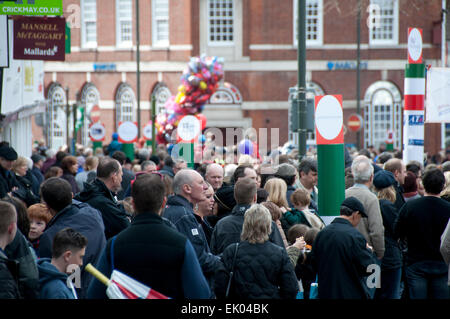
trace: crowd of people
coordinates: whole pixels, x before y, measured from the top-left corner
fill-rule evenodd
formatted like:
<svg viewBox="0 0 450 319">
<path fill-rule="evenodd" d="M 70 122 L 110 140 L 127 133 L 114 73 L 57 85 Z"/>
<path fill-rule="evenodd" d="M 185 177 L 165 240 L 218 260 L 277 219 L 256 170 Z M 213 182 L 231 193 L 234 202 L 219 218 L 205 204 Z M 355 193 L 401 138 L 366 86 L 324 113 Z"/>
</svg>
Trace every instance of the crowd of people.
<svg viewBox="0 0 450 319">
<path fill-rule="evenodd" d="M 19 156 L 7 142 L 0 143 L 0 298 L 47 299 L 107 299 L 107 287 L 84 269 L 90 263 L 107 277 L 118 270 L 167 297 L 182 299 L 314 299 L 450 299 L 450 160 L 438 164 L 404 163 L 399 153 L 362 149 L 350 154 L 346 149 L 345 170 L 345 199 L 336 213 L 337 217 L 327 225 L 322 218 L 318 205 L 319 192 L 317 159 L 313 154 L 298 161 L 295 154 L 285 154 L 280 150 L 272 150 L 269 157 L 234 153 L 233 161 L 224 161 L 222 150 L 193 167 L 181 158 L 173 158 L 165 145 L 158 145 L 154 155 L 148 147 L 137 148 L 134 159 L 128 157 L 115 142 L 96 150 L 79 148 L 74 155 L 64 150 L 56 152 L 41 145 L 35 148 L 31 157 Z M 77 267 L 81 277 L 79 286 L 69 279 Z"/>
</svg>

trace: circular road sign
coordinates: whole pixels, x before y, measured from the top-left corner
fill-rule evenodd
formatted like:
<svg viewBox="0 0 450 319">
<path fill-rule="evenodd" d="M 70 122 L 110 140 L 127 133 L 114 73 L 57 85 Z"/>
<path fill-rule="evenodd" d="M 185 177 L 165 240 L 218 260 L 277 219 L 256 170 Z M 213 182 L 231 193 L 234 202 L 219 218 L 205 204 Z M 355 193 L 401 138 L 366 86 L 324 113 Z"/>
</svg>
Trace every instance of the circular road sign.
<svg viewBox="0 0 450 319">
<path fill-rule="evenodd" d="M 89 134 L 92 141 L 100 141 L 104 140 L 106 134 L 106 130 L 104 126 L 101 123 L 97 122 L 90 126 L 89 130 Z"/>
<path fill-rule="evenodd" d="M 100 107 L 98 105 L 94 105 L 91 110 L 90 117 L 91 121 L 95 123 L 99 121 L 100 119 L 101 112 L 100 111 Z"/>
<path fill-rule="evenodd" d="M 138 133 L 138 129 L 136 123 L 129 121 L 125 122 L 123 122 L 119 125 L 118 130 L 119 139 L 124 143 L 131 143 L 136 141 Z"/>
<path fill-rule="evenodd" d="M 361 116 L 358 114 L 354 113 L 350 115 L 347 122 L 347 126 L 349 130 L 353 132 L 357 132 L 361 130 L 363 124 L 363 120 Z"/>
<path fill-rule="evenodd" d="M 326 140 L 334 140 L 338 137 L 342 130 L 343 124 L 343 112 L 341 104 L 339 100 L 335 96 L 331 95 L 327 95 L 319 100 L 316 107 L 315 116 L 315 121 L 317 130 L 320 135 Z"/>
<path fill-rule="evenodd" d="M 421 31 L 417 28 L 410 28 L 408 38 L 408 50 L 409 62 L 412 63 L 420 63 L 422 59 L 422 46 L 423 48 L 422 39 L 422 35 Z"/>
</svg>

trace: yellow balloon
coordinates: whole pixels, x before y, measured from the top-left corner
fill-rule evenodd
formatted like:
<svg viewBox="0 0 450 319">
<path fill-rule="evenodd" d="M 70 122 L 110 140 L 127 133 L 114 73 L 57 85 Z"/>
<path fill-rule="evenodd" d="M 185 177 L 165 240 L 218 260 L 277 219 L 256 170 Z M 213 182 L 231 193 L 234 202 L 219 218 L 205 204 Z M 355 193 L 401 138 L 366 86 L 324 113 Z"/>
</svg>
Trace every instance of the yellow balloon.
<svg viewBox="0 0 450 319">
<path fill-rule="evenodd" d="M 180 92 L 179 92 L 176 97 L 175 100 L 176 103 L 179 104 L 181 99 L 181 98 L 185 96 L 184 93 Z"/>
<path fill-rule="evenodd" d="M 186 91 L 186 87 L 183 85 L 181 85 L 178 87 L 178 91 L 182 93 L 185 93 Z"/>
<path fill-rule="evenodd" d="M 201 81 L 200 84 L 200 88 L 201 90 L 205 90 L 207 88 L 207 84 L 203 81 Z"/>
</svg>

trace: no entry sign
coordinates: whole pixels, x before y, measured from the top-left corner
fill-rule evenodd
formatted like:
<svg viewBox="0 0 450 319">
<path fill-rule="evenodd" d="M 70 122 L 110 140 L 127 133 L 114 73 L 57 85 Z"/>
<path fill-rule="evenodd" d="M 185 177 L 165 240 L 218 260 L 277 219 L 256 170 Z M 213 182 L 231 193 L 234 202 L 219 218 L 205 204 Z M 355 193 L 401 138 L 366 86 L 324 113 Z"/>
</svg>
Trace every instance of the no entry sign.
<svg viewBox="0 0 450 319">
<path fill-rule="evenodd" d="M 361 116 L 358 114 L 354 113 L 350 115 L 349 119 L 348 117 L 347 125 L 348 129 L 353 132 L 357 132 L 361 130 L 363 124 L 363 120 Z"/>
</svg>

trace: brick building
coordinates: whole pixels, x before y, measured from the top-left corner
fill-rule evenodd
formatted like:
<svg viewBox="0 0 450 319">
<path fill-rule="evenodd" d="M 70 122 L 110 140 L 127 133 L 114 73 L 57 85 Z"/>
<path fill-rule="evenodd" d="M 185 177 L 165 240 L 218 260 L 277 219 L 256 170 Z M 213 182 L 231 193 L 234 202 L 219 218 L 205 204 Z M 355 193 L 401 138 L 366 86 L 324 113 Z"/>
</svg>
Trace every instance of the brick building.
<svg viewBox="0 0 450 319">
<path fill-rule="evenodd" d="M 208 120 L 207 127 L 279 128 L 281 146 L 289 139 L 288 122 L 289 88 L 296 86 L 297 78 L 296 0 L 139 0 L 140 73 L 140 90 L 141 128 L 149 121 L 151 96 L 156 95 L 159 109 L 167 98 L 176 94 L 182 72 L 191 57 L 203 54 L 224 57 L 225 81 L 206 106 L 204 112 Z M 88 143 L 87 129 L 91 108 L 98 104 L 101 110 L 100 120 L 107 128 L 107 144 L 119 121 L 137 120 L 136 41 L 136 20 L 135 0 L 64 0 L 65 15 L 73 24 L 71 31 L 71 53 L 66 55 L 66 62 L 45 62 L 45 93 L 48 100 L 47 120 L 53 117 L 53 127 L 33 125 L 34 138 L 45 137 L 54 149 L 66 142 L 64 105 L 66 100 L 65 87 L 69 89 L 69 102 L 85 108 L 84 133 L 78 136 L 78 142 Z M 440 24 L 441 20 L 441 1 L 406 0 L 362 0 L 361 39 L 360 107 L 365 123 L 361 135 L 361 146 L 377 145 L 386 140 L 387 130 L 394 130 L 394 147 L 401 147 L 404 71 L 407 60 L 407 27 L 423 28 L 423 54 L 426 65 L 441 66 Z M 358 0 L 341 1 L 333 0 L 307 0 L 307 48 L 306 79 L 312 94 L 343 94 L 344 122 L 356 109 L 356 75 L 357 37 L 356 8 Z M 433 154 L 442 148 L 444 139 L 450 135 L 441 124 L 425 124 L 425 150 Z M 346 132 L 345 143 L 356 144 L 356 133 Z M 376 28 L 368 28 L 368 20 L 375 24 Z M 73 18 L 79 11 L 80 19 Z M 69 125 L 69 137 L 73 133 Z"/>
</svg>

